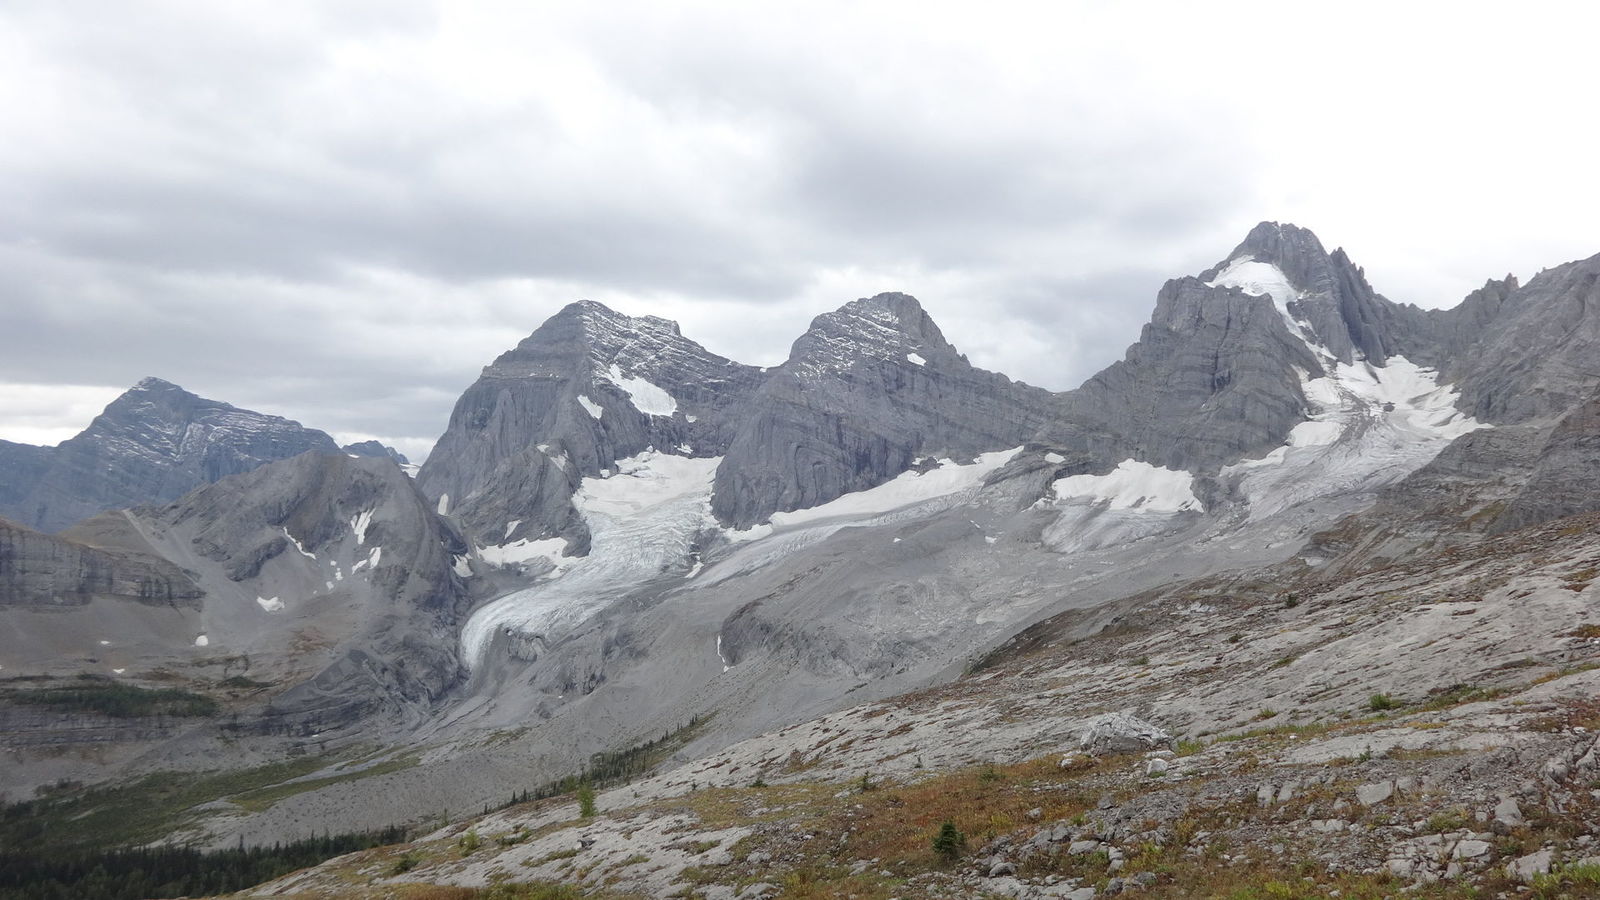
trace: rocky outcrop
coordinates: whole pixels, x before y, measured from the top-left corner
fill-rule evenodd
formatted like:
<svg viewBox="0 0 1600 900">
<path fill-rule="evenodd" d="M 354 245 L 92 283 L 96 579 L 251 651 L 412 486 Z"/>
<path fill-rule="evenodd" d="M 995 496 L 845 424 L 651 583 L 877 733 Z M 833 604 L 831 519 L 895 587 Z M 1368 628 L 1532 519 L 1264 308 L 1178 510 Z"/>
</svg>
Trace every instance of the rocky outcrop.
<svg viewBox="0 0 1600 900">
<path fill-rule="evenodd" d="M 0 606 L 82 606 L 97 596 L 148 604 L 175 605 L 198 608 L 203 592 L 182 570 L 161 558 L 122 550 L 95 547 L 27 529 L 0 519 Z"/>
<path fill-rule="evenodd" d="M 449 426 L 417 476 L 420 486 L 481 545 L 561 535 L 578 549 L 587 546 L 587 535 L 571 504 L 571 495 L 581 477 L 596 475 L 651 447 L 694 456 L 714 456 L 724 452 L 738 425 L 737 411 L 763 376 L 760 370 L 719 357 L 682 335 L 676 323 L 654 317 L 629 317 L 587 300 L 567 306 L 512 350 L 495 360 L 456 404 Z"/>
<path fill-rule="evenodd" d="M 1114 754 L 1135 753 L 1161 749 L 1171 749 L 1175 740 L 1172 735 L 1155 725 L 1126 712 L 1103 714 L 1086 724 L 1078 744 L 1082 751 L 1096 756 Z"/>
<path fill-rule="evenodd" d="M 1018 446 L 1039 432 L 1054 412 L 1052 394 L 972 366 L 947 340 L 913 296 L 893 293 L 855 301 L 817 319 L 793 346 L 789 358 L 755 393 L 717 473 L 713 509 L 722 522 L 741 529 L 765 521 L 772 513 L 814 506 L 886 482 L 926 456 L 968 458 L 980 452 Z"/>
<path fill-rule="evenodd" d="M 242 409 L 195 395 L 161 379 L 147 378 L 112 402 L 85 431 L 54 448 L 0 449 L 0 512 L 25 526 L 52 533 L 105 510 L 168 502 L 201 485 L 309 451 L 338 453 L 337 444 L 327 435 L 286 419 Z"/>
</svg>

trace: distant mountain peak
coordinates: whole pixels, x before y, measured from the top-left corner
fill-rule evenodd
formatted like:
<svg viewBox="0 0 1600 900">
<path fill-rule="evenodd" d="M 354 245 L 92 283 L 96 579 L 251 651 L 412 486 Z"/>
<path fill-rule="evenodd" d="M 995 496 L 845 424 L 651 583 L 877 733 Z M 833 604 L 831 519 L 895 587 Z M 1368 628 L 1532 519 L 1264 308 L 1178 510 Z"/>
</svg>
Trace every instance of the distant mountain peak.
<svg viewBox="0 0 1600 900">
<path fill-rule="evenodd" d="M 0 490 L 0 512 L 28 527 L 53 532 L 104 510 L 173 500 L 197 486 L 308 451 L 338 453 L 337 445 L 329 435 L 283 417 L 251 411 L 199 396 L 161 378 L 146 377 L 109 403 L 84 431 L 54 448 L 30 455 L 26 476 Z"/>
<path fill-rule="evenodd" d="M 153 392 L 158 391 L 173 391 L 185 393 L 189 393 L 178 385 L 155 376 L 147 376 L 135 384 L 129 391 Z"/>
</svg>

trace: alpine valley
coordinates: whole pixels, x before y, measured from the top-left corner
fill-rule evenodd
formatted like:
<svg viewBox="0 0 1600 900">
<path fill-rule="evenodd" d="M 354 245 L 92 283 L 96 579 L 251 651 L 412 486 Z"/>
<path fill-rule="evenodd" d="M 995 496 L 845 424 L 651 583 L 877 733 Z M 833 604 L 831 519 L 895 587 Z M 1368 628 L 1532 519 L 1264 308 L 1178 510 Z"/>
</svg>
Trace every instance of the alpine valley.
<svg viewBox="0 0 1600 900">
<path fill-rule="evenodd" d="M 817 316 L 781 365 L 760 369 L 712 354 L 669 321 L 576 301 L 483 369 L 420 469 L 376 442 L 340 448 L 328 434 L 145 379 L 57 448 L 0 442 L 0 783 L 3 849 L 176 845 L 224 851 L 403 825 L 408 839 L 334 858 L 247 889 L 250 896 L 363 897 L 1101 897 L 1382 897 L 1414 885 L 1419 896 L 1600 895 L 1600 256 L 1485 283 L 1451 309 L 1423 309 L 1384 298 L 1349 257 L 1297 226 L 1266 222 L 1207 270 L 1162 285 L 1149 321 L 1123 358 L 1070 392 L 1052 393 L 973 366 L 911 295 L 882 293 Z"/>
</svg>

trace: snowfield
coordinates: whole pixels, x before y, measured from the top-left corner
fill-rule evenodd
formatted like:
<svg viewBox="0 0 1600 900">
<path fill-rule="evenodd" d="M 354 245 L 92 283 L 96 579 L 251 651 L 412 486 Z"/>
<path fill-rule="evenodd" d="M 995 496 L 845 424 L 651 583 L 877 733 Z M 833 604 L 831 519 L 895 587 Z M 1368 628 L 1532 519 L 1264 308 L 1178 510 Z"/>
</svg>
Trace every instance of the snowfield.
<svg viewBox="0 0 1600 900">
<path fill-rule="evenodd" d="M 1059 478 L 1051 484 L 1055 500 L 1041 500 L 1038 505 L 1051 505 L 1061 509 L 1061 514 L 1042 534 L 1043 543 L 1060 553 L 1087 551 L 1130 542 L 1187 526 L 1204 507 L 1194 493 L 1192 473 L 1160 467 L 1128 458 L 1106 475 L 1082 475 Z"/>
<path fill-rule="evenodd" d="M 908 471 L 879 486 L 847 495 L 813 508 L 773 514 L 771 522 L 741 531 L 725 531 L 731 542 L 755 542 L 712 566 L 702 580 L 713 584 L 742 573 L 752 571 L 824 539 L 842 528 L 882 525 L 926 516 L 967 503 L 989 475 L 1018 455 L 1021 447 L 981 454 L 969 465 L 959 465 L 948 459 L 940 460 L 940 467 L 922 473 Z"/>
<path fill-rule="evenodd" d="M 608 378 L 628 396 L 633 406 L 641 412 L 649 415 L 669 417 L 675 414 L 677 407 L 676 400 L 664 389 L 647 380 L 625 376 L 617 365 L 611 365 L 608 371 Z"/>
</svg>

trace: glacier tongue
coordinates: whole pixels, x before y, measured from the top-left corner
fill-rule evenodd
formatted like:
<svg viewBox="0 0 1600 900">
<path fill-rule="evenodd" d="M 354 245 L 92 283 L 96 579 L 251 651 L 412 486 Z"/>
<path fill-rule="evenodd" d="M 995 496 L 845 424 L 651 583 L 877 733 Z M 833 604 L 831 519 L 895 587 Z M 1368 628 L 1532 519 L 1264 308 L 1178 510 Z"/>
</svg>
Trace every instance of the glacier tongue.
<svg viewBox="0 0 1600 900">
<path fill-rule="evenodd" d="M 574 500 L 592 535 L 589 555 L 572 561 L 557 579 L 498 598 L 472 614 L 462 633 L 462 657 L 471 667 L 478 664 L 497 630 L 543 635 L 576 626 L 617 597 L 659 575 L 689 568 L 689 559 L 697 533 L 715 524 L 709 505 L 713 477 L 721 457 L 691 459 L 648 451 L 618 463 L 616 474 L 606 478 L 585 478 Z M 540 542 L 521 542 L 517 550 L 532 551 Z"/>
</svg>

